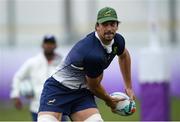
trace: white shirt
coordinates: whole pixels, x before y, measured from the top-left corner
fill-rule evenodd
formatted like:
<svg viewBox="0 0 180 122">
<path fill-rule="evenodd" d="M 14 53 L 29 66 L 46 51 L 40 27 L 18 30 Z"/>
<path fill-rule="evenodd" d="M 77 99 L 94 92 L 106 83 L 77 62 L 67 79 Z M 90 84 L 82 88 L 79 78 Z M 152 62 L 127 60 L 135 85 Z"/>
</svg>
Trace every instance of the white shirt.
<svg viewBox="0 0 180 122">
<path fill-rule="evenodd" d="M 15 98 L 20 97 L 20 89 L 19 87 L 21 82 L 25 81 L 29 81 L 31 84 L 34 91 L 34 98 L 31 99 L 30 104 L 30 111 L 33 112 L 37 113 L 38 111 L 40 99 L 40 97 L 43 87 L 43 85 L 45 81 L 51 74 L 55 69 L 60 62 L 62 58 L 60 55 L 58 55 L 53 59 L 51 63 L 48 63 L 48 62 L 43 53 L 39 53 L 39 54 L 33 57 L 26 61 L 16 73 L 14 76 L 12 85 L 12 89 L 10 95 L 11 98 Z"/>
</svg>

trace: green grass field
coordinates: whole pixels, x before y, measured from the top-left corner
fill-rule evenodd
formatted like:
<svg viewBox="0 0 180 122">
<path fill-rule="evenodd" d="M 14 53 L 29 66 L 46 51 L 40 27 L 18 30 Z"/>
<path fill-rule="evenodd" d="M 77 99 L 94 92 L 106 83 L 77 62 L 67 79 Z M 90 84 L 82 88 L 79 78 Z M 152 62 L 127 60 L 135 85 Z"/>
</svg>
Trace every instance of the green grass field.
<svg viewBox="0 0 180 122">
<path fill-rule="evenodd" d="M 12 103 L 2 102 L 0 102 L 0 121 L 29 121 L 31 120 L 31 116 L 30 116 L 27 105 L 20 111 L 15 109 Z M 140 106 L 138 101 L 136 101 L 137 110 L 136 113 L 131 116 L 125 117 L 114 114 L 110 111 L 109 107 L 106 106 L 103 101 L 99 100 L 98 101 L 98 106 L 100 110 L 102 116 L 105 121 L 139 121 L 140 119 Z M 174 121 L 180 121 L 180 98 L 173 98 L 171 101 L 171 120 Z"/>
</svg>

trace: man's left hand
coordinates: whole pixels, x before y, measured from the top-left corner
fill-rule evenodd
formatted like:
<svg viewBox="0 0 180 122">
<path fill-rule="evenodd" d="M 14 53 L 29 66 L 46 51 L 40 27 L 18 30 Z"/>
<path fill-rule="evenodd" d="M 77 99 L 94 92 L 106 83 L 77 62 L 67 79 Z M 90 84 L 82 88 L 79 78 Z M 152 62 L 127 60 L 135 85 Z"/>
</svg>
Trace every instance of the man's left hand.
<svg viewBox="0 0 180 122">
<path fill-rule="evenodd" d="M 134 92 L 132 88 L 126 88 L 125 90 L 126 94 L 130 97 L 130 100 L 135 100 L 135 96 Z"/>
</svg>

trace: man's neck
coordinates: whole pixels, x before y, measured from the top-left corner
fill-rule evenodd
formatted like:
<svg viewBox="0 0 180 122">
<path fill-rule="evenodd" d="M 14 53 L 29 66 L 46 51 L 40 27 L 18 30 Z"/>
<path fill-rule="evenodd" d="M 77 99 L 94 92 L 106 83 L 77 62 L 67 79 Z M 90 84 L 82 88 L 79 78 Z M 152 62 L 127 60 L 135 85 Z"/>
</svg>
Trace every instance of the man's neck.
<svg viewBox="0 0 180 122">
<path fill-rule="evenodd" d="M 54 53 L 50 54 L 48 54 L 44 53 L 46 59 L 49 61 L 53 60 L 55 55 Z"/>
<path fill-rule="evenodd" d="M 95 33 L 96 37 L 100 40 L 102 44 L 107 46 L 112 44 L 113 42 L 113 40 L 109 41 L 108 40 L 104 40 L 98 33 L 97 30 Z"/>
<path fill-rule="evenodd" d="M 101 39 L 101 42 L 105 45 L 110 45 L 112 41 L 113 40 L 110 41 Z"/>
</svg>

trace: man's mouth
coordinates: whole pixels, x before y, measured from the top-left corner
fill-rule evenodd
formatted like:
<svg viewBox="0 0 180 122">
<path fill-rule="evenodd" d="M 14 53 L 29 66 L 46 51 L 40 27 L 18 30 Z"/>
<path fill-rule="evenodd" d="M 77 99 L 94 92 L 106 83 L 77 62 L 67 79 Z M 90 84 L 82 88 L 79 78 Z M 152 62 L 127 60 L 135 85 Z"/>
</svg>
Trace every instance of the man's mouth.
<svg viewBox="0 0 180 122">
<path fill-rule="evenodd" d="M 112 35 L 113 37 L 114 33 L 110 32 L 108 32 L 104 34 L 110 36 Z"/>
</svg>

